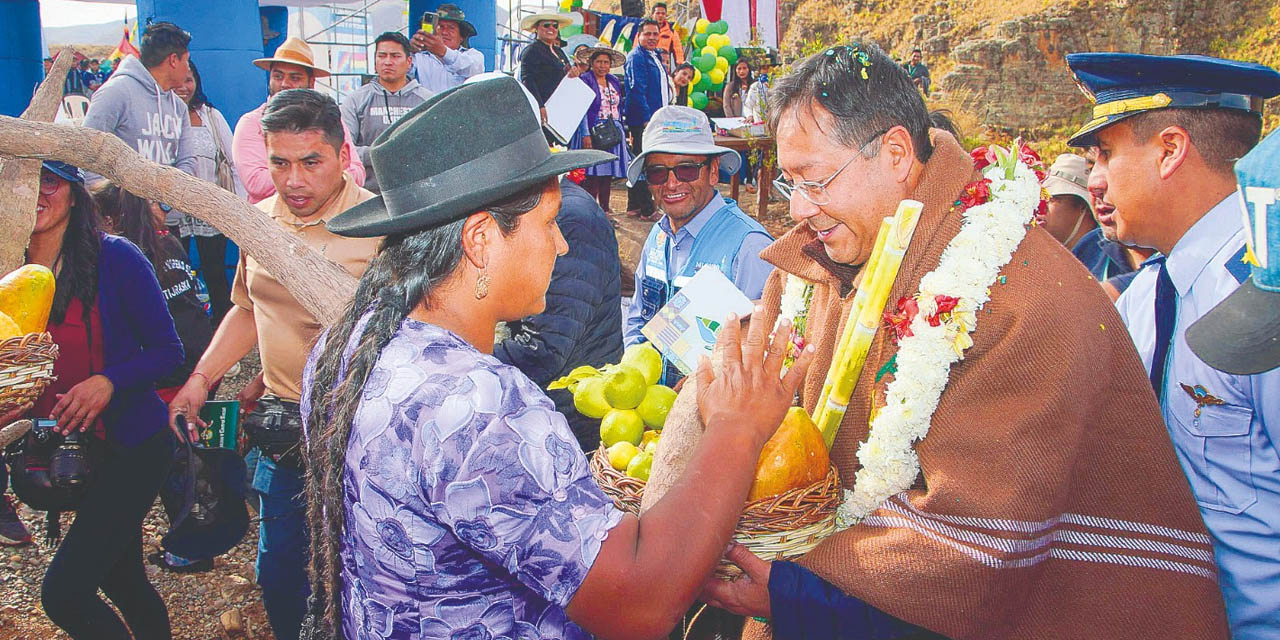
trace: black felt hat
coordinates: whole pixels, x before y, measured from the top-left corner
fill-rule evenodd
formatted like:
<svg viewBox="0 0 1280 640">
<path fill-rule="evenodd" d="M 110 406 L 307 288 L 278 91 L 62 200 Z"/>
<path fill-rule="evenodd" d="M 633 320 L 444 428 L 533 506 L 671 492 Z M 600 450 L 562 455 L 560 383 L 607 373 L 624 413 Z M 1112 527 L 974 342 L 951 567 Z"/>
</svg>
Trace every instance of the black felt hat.
<svg viewBox="0 0 1280 640">
<path fill-rule="evenodd" d="M 453 222 L 558 174 L 614 160 L 613 154 L 594 150 L 573 150 L 553 154 L 521 85 L 513 78 L 505 77 L 462 85 L 437 94 L 402 117 L 374 141 L 369 156 L 383 193 L 343 212 L 327 222 L 327 229 L 342 236 L 371 237 L 435 227 Z"/>
</svg>

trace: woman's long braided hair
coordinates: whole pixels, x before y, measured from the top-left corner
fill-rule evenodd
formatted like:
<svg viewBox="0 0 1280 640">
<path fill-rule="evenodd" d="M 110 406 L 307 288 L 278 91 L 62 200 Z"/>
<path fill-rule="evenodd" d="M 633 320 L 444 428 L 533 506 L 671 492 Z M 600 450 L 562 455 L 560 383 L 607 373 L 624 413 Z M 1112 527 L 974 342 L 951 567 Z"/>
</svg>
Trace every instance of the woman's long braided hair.
<svg viewBox="0 0 1280 640">
<path fill-rule="evenodd" d="M 433 289 L 455 272 L 463 257 L 461 235 L 465 218 L 437 228 L 387 236 L 361 279 L 353 299 L 338 322 L 325 335 L 313 378 L 307 436 L 305 490 L 311 547 L 309 568 L 313 593 L 318 594 L 324 607 L 323 623 L 336 632 L 341 631 L 341 550 L 345 524 L 343 479 L 352 423 L 366 380 L 382 352 L 404 320 L 420 302 L 429 302 Z M 553 183 L 549 179 L 482 209 L 491 215 L 504 235 L 514 232 L 522 215 L 537 207 L 543 191 Z M 360 319 L 367 311 L 370 316 L 348 361 L 344 365 L 343 354 Z"/>
</svg>

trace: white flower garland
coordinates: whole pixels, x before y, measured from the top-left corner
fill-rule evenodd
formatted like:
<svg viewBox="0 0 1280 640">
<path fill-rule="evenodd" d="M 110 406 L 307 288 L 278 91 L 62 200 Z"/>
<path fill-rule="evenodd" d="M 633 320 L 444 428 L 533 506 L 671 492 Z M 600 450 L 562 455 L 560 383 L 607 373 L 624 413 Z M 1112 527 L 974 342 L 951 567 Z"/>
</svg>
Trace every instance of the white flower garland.
<svg viewBox="0 0 1280 640">
<path fill-rule="evenodd" d="M 991 297 L 990 288 L 1024 237 L 1042 196 L 1040 182 L 1032 169 L 1021 162 L 1014 162 L 1013 179 L 1006 179 L 1006 169 L 994 164 L 983 170 L 984 177 L 990 179 L 991 200 L 966 209 L 961 229 L 944 250 L 937 268 L 922 278 L 916 299 L 920 308 L 910 326 L 911 335 L 901 338 L 896 358 L 897 369 L 893 381 L 886 386 L 885 406 L 872 414 L 869 437 L 856 453 L 862 466 L 857 473 L 853 490 L 846 490 L 837 516 L 840 529 L 856 524 L 891 497 L 911 487 L 919 473 L 919 461 L 912 444 L 926 436 L 953 363 L 963 358 L 963 351 L 973 344 L 969 335 L 977 326 L 977 313 Z M 937 312 L 936 296 L 948 296 L 960 299 L 954 311 L 942 315 L 939 326 L 931 326 L 928 319 Z"/>
</svg>

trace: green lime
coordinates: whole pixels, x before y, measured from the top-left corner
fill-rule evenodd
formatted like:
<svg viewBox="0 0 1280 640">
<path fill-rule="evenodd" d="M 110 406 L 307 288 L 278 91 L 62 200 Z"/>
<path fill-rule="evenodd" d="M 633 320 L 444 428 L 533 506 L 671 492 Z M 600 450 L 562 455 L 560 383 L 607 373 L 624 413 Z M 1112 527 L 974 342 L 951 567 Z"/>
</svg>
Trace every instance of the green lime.
<svg viewBox="0 0 1280 640">
<path fill-rule="evenodd" d="M 644 429 L 643 422 L 635 410 L 611 409 L 602 420 L 600 430 L 601 440 L 606 447 L 611 447 L 615 444 L 624 441 L 637 446 L 641 441 Z"/>
<path fill-rule="evenodd" d="M 647 385 L 657 384 L 661 377 L 663 367 L 661 353 L 651 344 L 646 342 L 633 345 L 626 349 L 621 360 L 621 364 L 632 366 L 641 372 L 644 376 Z"/>
<path fill-rule="evenodd" d="M 617 409 L 633 409 L 640 404 L 645 395 L 647 386 L 644 375 L 637 369 L 629 365 L 621 364 L 614 367 L 604 377 L 604 396 L 610 407 Z"/>
<path fill-rule="evenodd" d="M 650 476 L 653 459 L 652 453 L 646 452 L 641 452 L 632 458 L 626 468 L 626 475 L 647 482 Z"/>
<path fill-rule="evenodd" d="M 646 390 L 644 397 L 636 409 L 647 427 L 654 429 L 661 430 L 677 396 L 675 391 L 665 386 L 659 385 L 651 385 Z"/>
<path fill-rule="evenodd" d="M 640 453 L 640 449 L 635 445 L 627 441 L 621 441 L 607 448 L 607 454 L 610 465 L 614 468 L 620 471 L 624 471 L 630 462 L 636 455 Z"/>
<path fill-rule="evenodd" d="M 577 386 L 573 395 L 575 409 L 584 416 L 595 419 L 603 418 L 610 409 L 609 405 L 604 396 L 604 379 L 600 377 L 583 379 Z"/>
</svg>

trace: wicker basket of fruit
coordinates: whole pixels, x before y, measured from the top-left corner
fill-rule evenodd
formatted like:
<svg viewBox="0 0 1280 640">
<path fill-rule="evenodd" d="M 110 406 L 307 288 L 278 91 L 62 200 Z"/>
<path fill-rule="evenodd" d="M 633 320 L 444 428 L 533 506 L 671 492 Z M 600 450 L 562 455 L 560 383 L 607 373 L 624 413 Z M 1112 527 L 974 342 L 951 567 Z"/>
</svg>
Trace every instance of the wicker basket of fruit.
<svg viewBox="0 0 1280 640">
<path fill-rule="evenodd" d="M 622 511 L 637 514 L 662 427 L 677 395 L 675 391 L 658 383 L 663 367 L 661 355 L 650 345 L 645 343 L 629 347 L 624 353 L 620 363 L 599 368 L 579 367 L 551 385 L 550 389 L 568 389 L 573 393 L 575 409 L 583 415 L 600 421 L 601 445 L 590 458 L 590 469 L 597 483 Z"/>
<path fill-rule="evenodd" d="M 790 558 L 806 553 L 835 531 L 837 509 L 842 498 L 839 474 L 831 463 L 821 434 L 803 408 L 793 407 L 787 414 L 782 424 L 762 449 L 748 499 L 733 536 L 734 541 L 745 546 L 759 557 L 768 561 Z M 716 567 L 716 576 L 730 579 L 741 572 L 735 565 L 724 560 Z"/>
<path fill-rule="evenodd" d="M 0 279 L 0 415 L 37 399 L 54 379 L 53 365 L 58 355 L 58 346 L 45 330 L 53 298 L 54 276 L 47 268 L 37 265 L 26 265 Z"/>
</svg>

